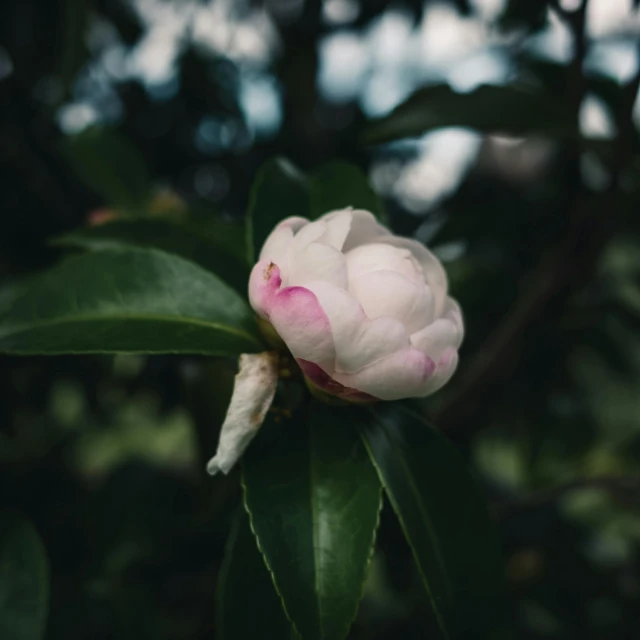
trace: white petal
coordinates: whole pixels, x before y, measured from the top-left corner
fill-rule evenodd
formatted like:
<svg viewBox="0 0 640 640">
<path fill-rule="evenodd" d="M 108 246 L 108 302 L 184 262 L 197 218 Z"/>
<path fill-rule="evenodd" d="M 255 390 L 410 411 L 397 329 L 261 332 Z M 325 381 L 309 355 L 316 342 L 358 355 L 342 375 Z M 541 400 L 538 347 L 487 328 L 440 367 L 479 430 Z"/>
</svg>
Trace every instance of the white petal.
<svg viewBox="0 0 640 640">
<path fill-rule="evenodd" d="M 449 319 L 454 323 L 459 333 L 459 340 L 456 346 L 460 345 L 462 341 L 464 333 L 464 326 L 462 314 L 459 304 L 452 298 L 448 297 L 445 304 L 442 317 Z"/>
<path fill-rule="evenodd" d="M 282 262 L 294 237 L 293 229 L 287 226 L 282 226 L 276 228 L 268 237 L 264 244 L 260 253 L 260 260 L 264 259 L 275 262 Z"/>
<path fill-rule="evenodd" d="M 409 333 L 413 333 L 433 321 L 433 301 L 431 293 L 427 286 L 422 282 L 416 283 L 395 271 L 374 271 L 351 280 L 349 287 L 349 291 L 360 303 L 369 319 L 386 316 L 395 318 L 401 321 Z"/>
<path fill-rule="evenodd" d="M 304 226 L 295 234 L 291 249 L 293 251 L 303 251 L 309 244 L 320 240 L 327 230 L 326 223 L 321 221 L 314 221 Z"/>
<path fill-rule="evenodd" d="M 290 217 L 280 222 L 274 229 L 267 238 L 261 250 L 259 258 L 261 260 L 265 259 L 276 262 L 285 256 L 293 239 L 295 233 L 309 222 L 306 218 L 296 217 Z"/>
<path fill-rule="evenodd" d="M 419 397 L 423 395 L 425 387 L 433 375 L 435 366 L 432 360 L 416 349 L 409 347 L 396 352 L 353 373 L 345 374 L 338 373 L 333 376 L 340 383 L 383 400 L 393 400 L 409 397 Z"/>
<path fill-rule="evenodd" d="M 375 217 L 368 211 L 348 208 L 347 209 L 330 212 L 321 217 L 320 220 L 329 220 L 342 215 L 348 211 L 351 215 L 351 223 L 349 232 L 342 246 L 342 250 L 346 253 L 357 246 L 371 242 L 380 236 L 390 235 L 390 231 L 383 226 L 379 224 Z"/>
<path fill-rule="evenodd" d="M 292 252 L 289 261 L 289 277 L 288 286 L 305 286 L 307 282 L 321 280 L 329 282 L 338 287 L 346 288 L 348 284 L 346 261 L 344 255 L 334 247 L 314 241 L 301 251 Z"/>
<path fill-rule="evenodd" d="M 457 303 L 449 297 L 446 302 L 445 315 L 424 328 L 411 335 L 411 343 L 417 348 L 437 362 L 439 361 L 448 349 L 457 350 L 462 341 L 464 333 L 461 314 Z"/>
<path fill-rule="evenodd" d="M 307 283 L 306 288 L 315 294 L 329 321 L 335 349 L 335 372 L 354 372 L 405 348 L 410 346 L 409 335 L 402 323 L 395 319 L 387 317 L 368 320 L 361 305 L 346 291 L 327 282 L 316 281 Z"/>
<path fill-rule="evenodd" d="M 350 210 L 345 210 L 336 215 L 326 219 L 322 218 L 308 224 L 301 228 L 295 235 L 292 246 L 292 250 L 297 252 L 301 251 L 312 242 L 319 242 L 331 246 L 340 251 L 349 232 L 351 226 L 352 214 Z"/>
<path fill-rule="evenodd" d="M 278 224 L 267 238 L 261 250 L 259 259 L 273 262 L 279 266 L 283 280 L 288 280 L 288 253 L 293 241 L 294 234 L 303 227 L 308 224 L 309 220 L 299 217 L 291 217 L 282 221 Z"/>
<path fill-rule="evenodd" d="M 327 231 L 322 241 L 342 252 L 344 243 L 350 232 L 352 221 L 352 213 L 351 209 L 346 209 L 335 213 L 335 215 L 327 216 L 324 220 L 327 226 Z"/>
<path fill-rule="evenodd" d="M 216 455 L 207 464 L 207 472 L 214 476 L 219 470 L 226 475 L 242 455 L 262 424 L 275 395 L 278 379 L 278 355 L 274 352 L 266 352 L 258 354 L 241 354 L 239 361 L 239 371 L 235 378 L 233 393 L 225 420 L 222 426 Z"/>
<path fill-rule="evenodd" d="M 387 244 L 378 242 L 360 246 L 350 251 L 346 255 L 347 266 L 350 281 L 354 281 L 361 276 L 377 271 L 394 271 L 404 276 L 409 280 L 417 284 L 424 284 L 424 278 L 422 268 L 409 250 L 396 248 Z"/>
<path fill-rule="evenodd" d="M 435 372 L 425 383 L 421 390 L 420 397 L 429 395 L 437 391 L 447 383 L 453 375 L 457 367 L 458 361 L 458 353 L 454 350 L 445 353 L 441 360 L 438 364 Z"/>
<path fill-rule="evenodd" d="M 435 303 L 435 314 L 437 318 L 443 313 L 447 296 L 448 286 L 446 274 L 440 262 L 424 245 L 417 241 L 409 238 L 403 238 L 395 236 L 390 236 L 379 239 L 379 241 L 392 246 L 409 250 L 420 265 L 422 269 L 426 283 L 428 284 L 433 294 Z"/>
<path fill-rule="evenodd" d="M 327 228 L 324 222 L 315 221 L 310 223 L 302 228 L 295 236 L 289 247 L 288 256 L 288 262 L 284 269 L 285 275 L 282 275 L 282 286 L 285 287 L 289 286 L 291 282 L 291 276 L 296 268 L 295 262 L 298 255 L 303 255 L 309 245 L 320 240 L 326 232 Z M 282 274 L 284 270 L 280 267 Z"/>
</svg>

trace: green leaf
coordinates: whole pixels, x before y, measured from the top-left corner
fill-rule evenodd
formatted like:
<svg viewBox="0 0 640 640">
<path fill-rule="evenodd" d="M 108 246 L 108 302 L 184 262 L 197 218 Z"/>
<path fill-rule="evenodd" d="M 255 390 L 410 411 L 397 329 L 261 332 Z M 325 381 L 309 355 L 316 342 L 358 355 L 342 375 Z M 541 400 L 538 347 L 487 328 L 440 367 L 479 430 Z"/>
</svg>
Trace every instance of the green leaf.
<svg viewBox="0 0 640 640">
<path fill-rule="evenodd" d="M 246 230 L 244 222 L 240 223 L 225 219 L 217 214 L 213 214 L 210 207 L 199 206 L 196 204 L 190 208 L 191 219 L 188 224 L 189 228 L 217 242 L 222 239 L 226 251 L 231 254 L 238 260 L 244 264 L 248 263 L 247 259 L 246 244 Z"/>
<path fill-rule="evenodd" d="M 260 170 L 252 187 L 247 219 L 247 248 L 249 263 L 254 263 L 266 238 L 280 221 L 291 216 L 298 216 L 307 217 L 309 213 L 309 187 L 306 177 L 302 174 L 289 162 L 282 158 L 275 158 L 268 161 Z"/>
<path fill-rule="evenodd" d="M 482 637 L 500 626 L 502 609 L 502 572 L 499 540 L 482 495 L 476 486 L 462 458 L 443 436 L 410 410 L 398 403 L 384 403 L 365 410 L 369 417 L 358 424 L 362 437 L 408 540 L 428 593 L 441 638 Z"/>
<path fill-rule="evenodd" d="M 44 636 L 49 601 L 48 568 L 45 549 L 36 531 L 29 522 L 14 514 L 4 513 L 0 515 L 0 637 L 4 640 L 38 640 Z"/>
<path fill-rule="evenodd" d="M 136 210 L 144 207 L 150 190 L 150 178 L 143 157 L 136 148 L 124 137 L 112 130 L 95 127 L 67 139 L 62 146 L 62 153 L 81 180 L 89 187 L 101 195 L 107 203 L 128 210 Z"/>
<path fill-rule="evenodd" d="M 378 195 L 371 187 L 365 175 L 357 166 L 344 162 L 334 162 L 323 166 L 314 173 L 311 179 L 311 217 L 316 218 L 325 213 L 350 206 L 355 208 L 368 210 L 380 218 L 384 218 L 384 207 L 382 201 Z"/>
<path fill-rule="evenodd" d="M 355 413 L 350 409 L 324 406 L 314 401 L 283 423 L 267 422 L 245 456 L 243 466 L 245 505 L 250 515 L 252 528 L 288 615 L 303 640 L 338 640 L 345 637 L 357 611 L 367 568 L 371 557 L 381 502 L 380 484 L 352 422 Z"/>
<path fill-rule="evenodd" d="M 499 132 L 514 135 L 536 133 L 559 136 L 576 134 L 572 119 L 564 104 L 516 85 L 506 86 L 483 85 L 472 91 L 464 94 L 454 92 L 448 85 L 436 85 L 422 88 L 417 91 L 388 115 L 368 125 L 363 132 L 363 141 L 367 144 L 375 144 L 412 136 L 417 136 L 432 130 L 445 127 L 465 127 L 485 133 Z"/>
<path fill-rule="evenodd" d="M 229 355 L 260 350 L 261 345 L 252 311 L 244 300 L 217 277 L 191 262 L 160 251 L 147 249 L 124 249 L 90 253 L 71 258 L 31 282 L 0 321 L 0 352 L 23 354 L 99 353 L 120 352 L 149 353 L 200 353 L 210 355 Z"/>
<path fill-rule="evenodd" d="M 241 510 L 237 515 L 228 540 L 216 595 L 217 627 L 217 636 L 222 640 L 244 640 L 254 637 L 258 628 L 264 637 L 282 640 L 296 637 L 282 607 L 282 602 L 275 589 L 271 576 L 257 547 L 255 538 L 250 528 L 249 519 L 245 511 Z"/>
<path fill-rule="evenodd" d="M 130 246 L 138 246 L 155 248 L 187 258 L 214 273 L 245 297 L 249 278 L 248 264 L 225 249 L 225 236 L 221 233 L 218 237 L 202 232 L 199 228 L 162 219 L 124 219 L 93 227 L 80 229 L 55 240 L 55 244 L 65 246 L 75 246 L 93 250 L 100 250 Z"/>
<path fill-rule="evenodd" d="M 23 276 L 11 280 L 3 284 L 0 288 L 0 319 L 10 311 L 15 301 L 21 297 L 33 280 L 33 276 Z"/>
</svg>

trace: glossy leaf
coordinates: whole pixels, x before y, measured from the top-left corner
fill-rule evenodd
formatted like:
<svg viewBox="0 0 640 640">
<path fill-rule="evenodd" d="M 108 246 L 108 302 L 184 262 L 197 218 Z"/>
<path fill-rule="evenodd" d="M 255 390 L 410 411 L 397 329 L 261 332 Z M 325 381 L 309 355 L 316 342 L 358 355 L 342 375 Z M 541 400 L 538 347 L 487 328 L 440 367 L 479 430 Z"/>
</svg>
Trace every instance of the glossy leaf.
<svg viewBox="0 0 640 640">
<path fill-rule="evenodd" d="M 283 640 L 296 637 L 291 624 L 285 615 L 281 600 L 276 591 L 271 576 L 257 547 L 255 538 L 251 530 L 247 513 L 243 509 L 237 516 L 229 536 L 217 591 L 216 607 L 217 635 L 221 640 L 245 640 L 254 636 L 258 628 L 264 637 L 271 637 Z"/>
<path fill-rule="evenodd" d="M 254 263 L 265 240 L 278 222 L 290 216 L 298 216 L 307 217 L 309 213 L 309 187 L 306 177 L 302 174 L 289 162 L 282 158 L 274 158 L 266 163 L 259 171 L 252 188 L 247 219 L 247 248 L 249 263 Z"/>
<path fill-rule="evenodd" d="M 4 640 L 36 640 L 43 639 L 48 610 L 49 593 L 48 578 L 48 567 L 45 549 L 36 531 L 29 522 L 14 514 L 4 513 L 0 517 L 0 637 Z"/>
<path fill-rule="evenodd" d="M 501 554 L 497 535 L 483 498 L 460 455 L 441 434 L 404 406 L 396 403 L 384 403 L 365 410 L 369 417 L 359 422 L 360 432 L 411 547 L 426 588 L 441 638 L 480 637 L 499 628 L 501 622 L 502 584 Z"/>
<path fill-rule="evenodd" d="M 225 248 L 225 236 L 221 234 L 216 237 L 203 231 L 198 228 L 161 219 L 124 219 L 93 227 L 81 229 L 56 239 L 55 244 L 66 246 L 75 246 L 93 250 L 100 250 L 130 246 L 139 246 L 155 248 L 179 255 L 192 261 L 214 273 L 244 296 L 246 296 L 249 276 L 249 269 L 246 261 L 240 260 Z"/>
<path fill-rule="evenodd" d="M 333 162 L 322 167 L 313 174 L 311 181 L 311 217 L 315 218 L 330 211 L 351 206 L 355 208 L 368 210 L 380 218 L 384 217 L 384 207 L 382 201 L 376 192 L 372 189 L 366 176 L 357 166 L 344 162 Z"/>
<path fill-rule="evenodd" d="M 250 514 L 252 527 L 289 617 L 303 640 L 338 640 L 345 637 L 355 616 L 372 550 L 380 507 L 380 484 L 352 422 L 355 413 L 346 407 L 332 408 L 314 402 L 281 423 L 267 422 L 245 456 L 243 467 L 246 508 Z"/>
<path fill-rule="evenodd" d="M 191 262 L 160 251 L 147 249 L 121 249 L 86 254 L 69 259 L 33 281 L 13 304 L 9 312 L 0 318 L 0 351 L 5 353 L 38 354 L 129 352 L 146 353 L 199 353 L 211 355 L 233 355 L 243 352 L 260 350 L 261 346 L 252 311 L 244 300 L 217 277 Z"/>
<path fill-rule="evenodd" d="M 574 131 L 571 117 L 563 105 L 540 94 L 515 86 L 503 86 L 483 85 L 470 92 L 462 94 L 454 91 L 447 85 L 435 85 L 422 88 L 417 91 L 388 115 L 370 124 L 364 131 L 363 138 L 365 143 L 374 144 L 422 134 L 442 127 L 465 127 L 485 133 L 495 132 L 516 135 L 536 133 L 551 135 L 571 135 Z"/>
<path fill-rule="evenodd" d="M 95 127 L 86 130 L 65 140 L 62 150 L 63 154 L 74 170 L 86 185 L 101 195 L 108 204 L 129 209 L 138 209 L 144 206 L 150 190 L 150 178 L 143 157 L 136 148 L 124 137 L 112 130 Z"/>
</svg>

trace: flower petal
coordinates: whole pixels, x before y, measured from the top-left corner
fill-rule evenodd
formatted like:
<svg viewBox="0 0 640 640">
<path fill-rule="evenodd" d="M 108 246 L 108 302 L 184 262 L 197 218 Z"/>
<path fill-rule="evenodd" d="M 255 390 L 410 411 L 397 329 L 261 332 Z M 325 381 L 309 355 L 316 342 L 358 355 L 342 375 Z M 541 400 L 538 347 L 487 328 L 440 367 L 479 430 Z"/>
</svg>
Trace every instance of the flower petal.
<svg viewBox="0 0 640 640">
<path fill-rule="evenodd" d="M 423 397 L 431 394 L 437 391 L 447 383 L 453 375 L 457 367 L 459 355 L 456 349 L 446 350 L 437 365 L 436 370 L 431 378 L 427 380 L 422 390 L 421 396 Z"/>
<path fill-rule="evenodd" d="M 391 235 L 380 239 L 378 241 L 399 248 L 408 249 L 421 266 L 424 276 L 425 281 L 429 286 L 433 294 L 435 303 L 435 314 L 437 318 L 443 313 L 447 297 L 448 285 L 446 274 L 440 262 L 433 253 L 426 248 L 423 244 L 415 240 L 408 238 L 404 238 Z"/>
<path fill-rule="evenodd" d="M 316 281 L 307 283 L 306 287 L 314 293 L 328 319 L 333 337 L 335 352 L 335 371 L 346 373 L 354 372 L 405 348 L 410 346 L 409 335 L 401 322 L 393 318 L 383 317 L 372 320 L 368 320 L 362 307 L 348 292 L 327 282 Z M 306 358 L 315 362 L 314 358 Z"/>
<path fill-rule="evenodd" d="M 371 402 L 376 401 L 379 399 L 355 389 L 344 386 L 332 378 L 322 369 L 314 363 L 300 358 L 297 361 L 305 376 L 314 386 L 326 392 L 351 402 Z"/>
<path fill-rule="evenodd" d="M 289 258 L 290 275 L 287 286 L 305 285 L 309 281 L 320 280 L 332 283 L 337 287 L 346 288 L 348 284 L 347 267 L 344 255 L 338 250 L 330 245 L 317 242 L 313 242 L 300 251 L 292 252 Z"/>
<path fill-rule="evenodd" d="M 295 235 L 292 249 L 297 252 L 303 251 L 306 246 L 313 242 L 319 242 L 331 246 L 341 252 L 345 240 L 349 233 L 352 221 L 352 213 L 349 209 L 340 211 L 329 217 L 321 218 L 302 227 Z"/>
<path fill-rule="evenodd" d="M 353 214 L 351 208 L 347 208 L 325 217 L 320 218 L 327 224 L 327 231 L 323 241 L 340 251 L 343 251 L 343 245 L 351 230 Z"/>
<path fill-rule="evenodd" d="M 417 348 L 437 361 L 441 358 L 447 349 L 457 349 L 462 341 L 464 332 L 461 313 L 458 305 L 453 299 L 447 298 L 444 315 L 423 329 L 411 334 L 411 343 Z"/>
<path fill-rule="evenodd" d="M 386 236 L 390 235 L 390 231 L 380 224 L 370 212 L 363 210 L 355 209 L 349 208 L 330 212 L 322 216 L 319 220 L 331 220 L 342 215 L 346 212 L 351 213 L 351 223 L 348 235 L 344 241 L 342 247 L 342 251 L 346 253 L 352 249 L 365 243 L 370 243 L 379 236 Z"/>
<path fill-rule="evenodd" d="M 260 260 L 266 260 L 274 262 L 280 266 L 281 270 L 281 277 L 286 281 L 288 273 L 285 273 L 288 265 L 288 252 L 291 246 L 295 233 L 310 222 L 306 218 L 296 217 L 289 217 L 279 223 L 267 238 L 260 252 Z"/>
<path fill-rule="evenodd" d="M 424 391 L 436 368 L 435 363 L 426 355 L 412 347 L 407 347 L 367 366 L 354 373 L 335 373 L 334 378 L 343 385 L 356 389 L 383 400 L 393 400 L 409 397 L 419 397 L 425 395 Z"/>
<path fill-rule="evenodd" d="M 349 291 L 360 303 L 369 319 L 386 316 L 395 318 L 401 321 L 409 332 L 417 331 L 433 321 L 433 299 L 429 289 L 423 282 L 415 283 L 396 271 L 374 271 L 350 280 Z"/>
<path fill-rule="evenodd" d="M 361 276 L 378 271 L 394 271 L 404 276 L 409 280 L 417 284 L 424 284 L 424 277 L 422 267 L 409 250 L 396 248 L 382 242 L 377 242 L 357 247 L 345 254 L 349 276 L 349 280 L 353 281 Z"/>
<path fill-rule="evenodd" d="M 330 322 L 314 293 L 308 289 L 300 286 L 281 288 L 282 282 L 278 265 L 261 260 L 254 267 L 250 275 L 249 296 L 251 304 L 258 314 L 269 321 L 295 357 L 309 360 L 329 371 L 333 370 L 335 359 L 335 351 Z"/>
</svg>

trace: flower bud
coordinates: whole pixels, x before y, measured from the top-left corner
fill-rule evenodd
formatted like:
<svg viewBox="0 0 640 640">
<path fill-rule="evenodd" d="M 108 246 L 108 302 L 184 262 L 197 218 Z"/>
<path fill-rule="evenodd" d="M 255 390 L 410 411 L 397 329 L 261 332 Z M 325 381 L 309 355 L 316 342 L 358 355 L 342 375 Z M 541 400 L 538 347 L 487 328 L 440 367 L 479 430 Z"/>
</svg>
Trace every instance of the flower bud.
<svg viewBox="0 0 640 640">
<path fill-rule="evenodd" d="M 259 316 L 270 324 L 292 353 L 310 383 L 325 392 L 353 402 L 362 402 L 427 396 L 442 387 L 452 376 L 458 361 L 458 349 L 464 336 L 460 308 L 449 295 L 446 275 L 438 259 L 418 241 L 393 235 L 367 211 L 348 209 L 328 213 L 314 222 L 298 217 L 284 219 L 270 234 L 252 271 L 249 286 L 250 302 Z"/>
</svg>

